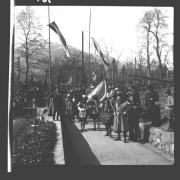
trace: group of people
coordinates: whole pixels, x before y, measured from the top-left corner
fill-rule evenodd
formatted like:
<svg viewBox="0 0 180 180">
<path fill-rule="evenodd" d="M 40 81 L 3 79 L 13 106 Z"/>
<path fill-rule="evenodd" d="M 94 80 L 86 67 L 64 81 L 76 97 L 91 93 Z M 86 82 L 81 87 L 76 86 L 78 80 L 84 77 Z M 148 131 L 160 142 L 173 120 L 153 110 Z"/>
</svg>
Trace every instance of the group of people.
<svg viewBox="0 0 180 180">
<path fill-rule="evenodd" d="M 53 120 L 58 120 L 61 118 L 65 118 L 73 122 L 78 119 L 81 125 L 81 132 L 85 131 L 85 126 L 88 122 L 87 119 L 92 119 L 94 126 L 93 130 L 99 130 L 102 121 L 105 126 L 106 133 L 105 136 L 112 136 L 112 131 L 116 132 L 117 136 L 116 140 L 121 140 L 121 132 L 123 135 L 123 139 L 126 144 L 128 136 L 130 141 L 138 141 L 143 143 L 148 141 L 148 131 L 151 126 L 161 126 L 159 95 L 154 89 L 153 85 L 148 85 L 148 90 L 145 95 L 144 99 L 144 103 L 145 107 L 143 107 L 141 102 L 138 88 L 134 86 L 129 86 L 117 88 L 108 87 L 108 91 L 106 96 L 101 102 L 96 94 L 90 99 L 84 94 L 78 96 L 71 91 L 66 93 L 62 93 L 57 90 L 55 95 L 49 98 L 49 115 L 53 115 Z M 172 109 L 172 104 L 168 106 Z M 170 114 L 172 119 L 172 110 Z M 169 97 L 169 101 L 173 99 Z"/>
</svg>

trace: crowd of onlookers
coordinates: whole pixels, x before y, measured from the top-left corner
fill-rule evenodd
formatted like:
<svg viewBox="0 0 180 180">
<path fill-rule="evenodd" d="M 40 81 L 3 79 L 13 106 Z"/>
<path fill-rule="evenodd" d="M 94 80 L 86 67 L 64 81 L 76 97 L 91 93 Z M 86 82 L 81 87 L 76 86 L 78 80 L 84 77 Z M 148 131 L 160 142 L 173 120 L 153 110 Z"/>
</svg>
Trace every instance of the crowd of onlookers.
<svg viewBox="0 0 180 180">
<path fill-rule="evenodd" d="M 102 121 L 105 126 L 106 136 L 111 136 L 113 131 L 117 133 L 117 140 L 121 140 L 121 133 L 123 134 L 123 138 L 124 142 L 127 142 L 127 137 L 132 141 L 138 141 L 143 143 L 148 141 L 148 133 L 151 126 L 159 127 L 163 126 L 164 122 L 161 117 L 160 108 L 161 103 L 159 100 L 159 96 L 152 83 L 147 86 L 147 90 L 143 98 L 144 100 L 144 106 L 142 103 L 140 96 L 140 91 L 138 87 L 134 86 L 126 85 L 114 88 L 109 85 L 108 90 L 106 97 L 100 102 L 98 95 L 94 95 L 90 100 L 82 89 L 71 89 L 63 91 L 56 89 L 55 93 L 49 97 L 48 106 L 48 112 L 49 116 L 53 116 L 53 120 L 67 119 L 74 123 L 76 119 L 81 125 L 81 130 L 82 132 L 86 130 L 86 125 L 89 121 L 89 119 L 93 119 L 94 129 L 92 130 L 100 130 L 100 126 L 102 126 Z M 173 94 L 169 88 L 166 93 L 167 97 L 167 102 L 165 105 L 165 116 L 169 124 L 167 129 L 167 125 L 165 130 L 173 130 L 174 118 L 174 98 Z"/>
<path fill-rule="evenodd" d="M 29 88 L 29 90 L 23 91 L 22 89 L 18 91 L 14 94 L 13 95 L 13 103 L 12 101 L 13 107 L 13 116 L 20 115 L 23 113 L 23 108 L 26 107 L 35 108 L 37 106 L 44 106 L 46 102 L 45 101 L 44 97 L 46 92 L 41 88 L 37 87 L 33 87 L 35 88 Z"/>
<path fill-rule="evenodd" d="M 123 138 L 124 142 L 127 142 L 127 136 L 130 140 L 135 141 L 146 142 L 148 139 L 148 134 L 150 126 L 160 127 L 172 131 L 174 128 L 174 96 L 173 92 L 169 87 L 166 92 L 167 99 L 165 104 L 159 101 L 159 95 L 152 83 L 146 87 L 145 95 L 142 97 L 140 89 L 137 85 L 133 86 L 126 84 L 115 88 L 111 86 L 108 87 L 106 97 L 100 101 L 99 97 L 96 95 L 89 99 L 85 90 L 85 89 L 79 87 L 74 88 L 70 87 L 66 88 L 56 88 L 54 92 L 49 97 L 46 101 L 48 101 L 48 115 L 53 117 L 53 120 L 67 119 L 73 122 L 78 121 L 81 125 L 81 130 L 82 132 L 86 130 L 86 125 L 89 121 L 87 120 L 92 119 L 94 126 L 93 130 L 100 130 L 100 125 L 105 124 L 106 136 L 111 136 L 113 131 L 117 133 L 117 140 L 121 140 L 121 133 L 123 134 Z M 13 101 L 13 112 L 14 116 L 22 112 L 22 107 L 30 107 L 35 108 L 38 106 L 45 106 L 45 98 L 49 95 L 42 89 L 37 87 L 33 89 L 35 90 L 28 91 L 25 93 L 19 93 L 15 94 Z M 162 118 L 162 112 L 160 112 L 160 108 L 163 104 L 164 110 L 164 118 Z M 95 87 L 91 86 L 91 92 Z"/>
</svg>

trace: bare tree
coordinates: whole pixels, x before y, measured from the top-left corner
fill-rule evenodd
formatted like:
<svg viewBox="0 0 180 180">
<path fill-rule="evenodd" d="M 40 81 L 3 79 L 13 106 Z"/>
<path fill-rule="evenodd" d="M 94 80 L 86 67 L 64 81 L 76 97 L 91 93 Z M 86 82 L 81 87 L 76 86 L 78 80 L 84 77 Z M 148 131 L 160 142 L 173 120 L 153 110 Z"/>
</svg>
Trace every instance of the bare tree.
<svg viewBox="0 0 180 180">
<path fill-rule="evenodd" d="M 17 16 L 16 19 L 17 20 L 16 27 L 16 34 L 18 38 L 18 44 L 17 53 L 21 55 L 21 57 L 25 59 L 26 66 L 25 77 L 25 83 L 28 84 L 28 76 L 29 70 L 31 66 L 30 61 L 30 59 L 36 58 L 36 54 L 38 53 L 42 46 L 41 37 L 41 32 L 40 34 L 41 27 L 39 23 L 37 18 L 35 16 L 33 11 L 31 7 L 26 7 L 26 9 L 21 11 Z"/>
<path fill-rule="evenodd" d="M 164 30 L 166 30 L 168 26 L 166 22 L 166 18 L 168 17 L 164 15 L 162 10 L 155 8 L 153 10 L 147 11 L 145 13 L 139 24 L 142 29 L 143 29 L 146 36 L 146 50 L 147 56 L 148 72 L 148 76 L 150 76 L 151 66 L 150 60 L 150 56 L 151 52 L 152 52 L 151 47 L 155 50 L 155 54 L 157 58 L 159 66 L 159 75 L 161 78 L 162 80 L 163 76 L 163 61 L 165 65 L 168 58 L 169 53 L 172 49 L 167 40 L 167 36 L 170 35 Z"/>
<path fill-rule="evenodd" d="M 149 11 L 145 12 L 145 13 L 141 20 L 140 19 L 139 27 L 142 28 L 145 35 L 145 42 L 144 47 L 146 48 L 147 62 L 147 73 L 149 78 L 150 76 L 151 69 L 150 62 L 150 34 L 152 27 L 154 15 L 152 12 L 153 11 Z"/>
<path fill-rule="evenodd" d="M 167 18 L 160 9 L 155 8 L 151 13 L 152 13 L 153 19 L 153 27 L 150 31 L 154 37 L 155 39 L 155 46 L 153 46 L 156 52 L 157 57 L 159 64 L 160 70 L 160 74 L 161 78 L 163 78 L 163 74 L 162 57 L 162 52 L 165 46 L 166 48 L 167 44 L 167 43 L 165 39 L 166 35 L 167 34 L 162 32 L 168 27 L 168 26 L 166 22 L 166 18 Z"/>
</svg>

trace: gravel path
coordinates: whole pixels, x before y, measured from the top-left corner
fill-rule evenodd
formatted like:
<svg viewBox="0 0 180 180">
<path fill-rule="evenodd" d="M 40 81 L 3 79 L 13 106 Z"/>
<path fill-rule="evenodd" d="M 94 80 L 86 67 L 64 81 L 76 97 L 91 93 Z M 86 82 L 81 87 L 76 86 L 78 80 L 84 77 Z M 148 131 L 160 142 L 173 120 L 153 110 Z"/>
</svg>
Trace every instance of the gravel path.
<svg viewBox="0 0 180 180">
<path fill-rule="evenodd" d="M 92 121 L 86 125 L 86 131 L 82 133 L 82 135 L 87 142 L 91 150 L 101 165 L 169 165 L 173 164 L 173 162 L 161 156 L 149 149 L 145 146 L 139 143 L 133 142 L 124 143 L 123 141 L 117 141 L 113 140 L 118 136 L 114 133 L 112 133 L 112 138 L 105 136 L 105 131 L 103 131 L 104 125 L 101 125 L 102 127 L 101 131 L 92 131 L 93 125 Z M 82 156 L 83 151 L 76 151 L 77 156 Z M 79 130 L 80 128 L 80 123 L 75 123 L 75 125 Z"/>
</svg>

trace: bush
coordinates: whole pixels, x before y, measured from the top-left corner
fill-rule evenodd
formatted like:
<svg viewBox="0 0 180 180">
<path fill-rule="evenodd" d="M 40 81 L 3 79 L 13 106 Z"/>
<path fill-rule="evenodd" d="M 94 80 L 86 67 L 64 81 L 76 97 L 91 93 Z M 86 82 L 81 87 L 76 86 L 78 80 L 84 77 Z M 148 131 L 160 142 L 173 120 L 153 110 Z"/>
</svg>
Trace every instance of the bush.
<svg viewBox="0 0 180 180">
<path fill-rule="evenodd" d="M 50 164 L 54 164 L 53 155 L 53 151 L 55 146 L 56 140 L 56 128 L 55 123 L 51 122 L 46 122 L 38 120 L 36 120 L 34 130 L 32 133 L 27 136 L 22 144 L 18 146 L 17 151 L 16 160 L 16 164 L 32 165 L 35 164 L 46 164 L 46 165 Z"/>
</svg>

